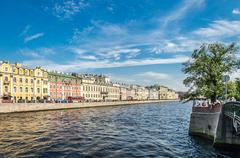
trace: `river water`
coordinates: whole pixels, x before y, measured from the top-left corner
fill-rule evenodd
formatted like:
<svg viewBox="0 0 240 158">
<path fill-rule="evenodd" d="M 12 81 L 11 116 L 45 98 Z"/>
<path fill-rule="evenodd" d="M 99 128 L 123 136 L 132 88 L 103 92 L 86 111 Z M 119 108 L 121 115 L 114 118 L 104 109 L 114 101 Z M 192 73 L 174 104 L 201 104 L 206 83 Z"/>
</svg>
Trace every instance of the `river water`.
<svg viewBox="0 0 240 158">
<path fill-rule="evenodd" d="M 198 158 L 219 157 L 240 157 L 235 153 L 231 151 L 225 151 L 213 148 L 211 142 L 194 137 L 188 136 L 188 129 L 191 110 L 190 103 L 184 104 L 177 102 L 168 102 L 166 103 L 159 103 L 140 105 L 118 106 L 111 107 L 91 108 L 72 110 L 9 114 L 0 116 L 0 158 L 37 157 L 47 158 L 48 157 L 55 158 L 59 157 L 74 158 L 88 158 L 97 157 L 112 158 L 152 157 L 181 158 L 194 157 Z"/>
</svg>

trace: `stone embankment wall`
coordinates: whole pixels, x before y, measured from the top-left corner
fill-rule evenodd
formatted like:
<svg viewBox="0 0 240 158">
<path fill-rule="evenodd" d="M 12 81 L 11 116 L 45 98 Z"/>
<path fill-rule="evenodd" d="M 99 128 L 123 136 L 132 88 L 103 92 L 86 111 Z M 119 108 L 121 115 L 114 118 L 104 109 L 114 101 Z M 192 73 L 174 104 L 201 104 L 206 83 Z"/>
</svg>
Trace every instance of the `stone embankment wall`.
<svg viewBox="0 0 240 158">
<path fill-rule="evenodd" d="M 126 105 L 137 104 L 156 103 L 169 101 L 171 100 L 151 100 L 147 101 L 125 101 L 107 102 L 97 102 L 79 103 L 19 103 L 11 104 L 13 103 L 5 104 L 0 104 L 0 114 L 7 113 L 23 112 L 42 111 L 55 110 L 70 109 L 83 108 L 96 107 L 109 106 Z"/>
<path fill-rule="evenodd" d="M 213 140 L 215 137 L 217 129 L 218 122 L 220 114 L 220 112 L 210 113 L 206 113 L 194 112 L 196 113 L 192 113 L 191 116 L 189 130 L 189 134 L 192 135 L 196 135 L 205 137 Z"/>
<path fill-rule="evenodd" d="M 201 136 L 214 140 L 214 139 L 216 135 L 218 125 L 219 117 L 221 113 L 221 106 L 215 106 L 213 107 L 192 107 L 192 112 L 190 120 L 189 133 L 191 135 L 196 135 Z"/>
<path fill-rule="evenodd" d="M 215 108 L 215 109 L 204 107 L 193 107 L 193 108 L 190 121 L 189 132 L 190 135 L 195 135 L 204 137 L 213 140 L 213 142 L 214 146 L 223 147 L 227 147 L 240 146 L 240 134 L 237 134 L 234 128 L 233 127 L 233 120 L 227 116 L 224 115 L 223 112 L 222 108 L 216 107 Z"/>
</svg>

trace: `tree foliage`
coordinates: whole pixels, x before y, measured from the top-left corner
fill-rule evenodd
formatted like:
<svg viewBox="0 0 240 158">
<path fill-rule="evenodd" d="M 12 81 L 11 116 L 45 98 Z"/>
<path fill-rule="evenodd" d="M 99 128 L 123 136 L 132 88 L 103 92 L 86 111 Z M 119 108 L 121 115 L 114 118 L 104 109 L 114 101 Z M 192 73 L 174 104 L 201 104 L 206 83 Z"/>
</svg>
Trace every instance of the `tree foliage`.
<svg viewBox="0 0 240 158">
<path fill-rule="evenodd" d="M 219 97 L 222 97 L 224 93 L 224 84 L 222 78 L 224 74 L 231 73 L 237 68 L 238 62 L 236 59 L 235 55 L 238 49 L 234 43 L 227 46 L 219 43 L 214 43 L 212 44 L 204 44 L 198 49 L 194 50 L 191 57 L 191 60 L 186 63 L 184 63 L 184 67 L 182 71 L 187 75 L 187 76 L 183 82 L 185 86 L 189 88 L 188 92 L 185 94 L 184 99 L 189 100 L 194 99 L 198 97 L 205 97 L 209 99 L 213 102 Z"/>
</svg>

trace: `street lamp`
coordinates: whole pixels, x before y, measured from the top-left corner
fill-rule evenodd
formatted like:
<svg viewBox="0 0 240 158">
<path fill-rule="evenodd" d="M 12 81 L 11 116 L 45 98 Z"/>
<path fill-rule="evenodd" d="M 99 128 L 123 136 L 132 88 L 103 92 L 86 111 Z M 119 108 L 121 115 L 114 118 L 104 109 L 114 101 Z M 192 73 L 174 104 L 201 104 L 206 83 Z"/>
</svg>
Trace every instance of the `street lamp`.
<svg viewBox="0 0 240 158">
<path fill-rule="evenodd" d="M 227 83 L 230 79 L 230 76 L 228 75 L 224 75 L 222 78 L 222 79 L 225 84 L 225 103 L 227 100 Z"/>
</svg>

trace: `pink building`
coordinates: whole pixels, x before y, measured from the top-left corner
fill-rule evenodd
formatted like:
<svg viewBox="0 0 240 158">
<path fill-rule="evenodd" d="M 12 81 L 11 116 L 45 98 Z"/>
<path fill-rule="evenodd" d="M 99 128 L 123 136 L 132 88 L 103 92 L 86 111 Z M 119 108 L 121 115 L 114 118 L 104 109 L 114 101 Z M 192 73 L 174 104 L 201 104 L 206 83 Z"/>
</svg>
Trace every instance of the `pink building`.
<svg viewBox="0 0 240 158">
<path fill-rule="evenodd" d="M 69 98 L 67 97 L 81 97 L 81 79 L 75 76 L 69 74 L 61 73 L 49 72 L 50 90 L 50 98 L 54 100 L 65 100 Z"/>
</svg>

